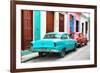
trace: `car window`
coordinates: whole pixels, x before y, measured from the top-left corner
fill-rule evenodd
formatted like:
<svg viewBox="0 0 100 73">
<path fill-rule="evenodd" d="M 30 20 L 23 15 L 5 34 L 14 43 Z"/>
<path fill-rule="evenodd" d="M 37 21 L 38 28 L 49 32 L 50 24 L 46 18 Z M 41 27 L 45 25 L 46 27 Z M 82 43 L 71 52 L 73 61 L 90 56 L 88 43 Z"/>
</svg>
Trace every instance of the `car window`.
<svg viewBox="0 0 100 73">
<path fill-rule="evenodd" d="M 44 39 L 51 39 L 49 38 L 56 39 L 60 39 L 61 38 L 61 34 L 46 34 L 44 37 Z"/>
<path fill-rule="evenodd" d="M 77 37 L 79 35 L 75 34 L 74 33 L 74 37 Z"/>
<path fill-rule="evenodd" d="M 63 39 L 69 39 L 69 36 L 66 34 L 65 34 L 60 38 Z"/>
<path fill-rule="evenodd" d="M 46 34 L 44 37 L 44 39 L 69 39 L 69 35 L 67 34 Z"/>
</svg>

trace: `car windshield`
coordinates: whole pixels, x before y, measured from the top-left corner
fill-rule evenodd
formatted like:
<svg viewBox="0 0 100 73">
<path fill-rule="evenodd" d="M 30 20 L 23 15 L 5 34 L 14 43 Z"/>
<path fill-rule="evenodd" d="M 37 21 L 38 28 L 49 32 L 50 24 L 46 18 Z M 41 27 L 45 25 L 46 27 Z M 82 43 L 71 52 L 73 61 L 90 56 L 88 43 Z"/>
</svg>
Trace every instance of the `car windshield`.
<svg viewBox="0 0 100 73">
<path fill-rule="evenodd" d="M 61 34 L 46 34 L 44 37 L 44 39 L 51 39 L 49 38 L 56 39 L 60 39 L 61 38 Z"/>
<path fill-rule="evenodd" d="M 74 34 L 74 37 L 78 37 L 78 34 Z"/>
<path fill-rule="evenodd" d="M 74 34 L 70 34 L 70 36 L 77 37 L 78 37 L 78 34 L 76 33 L 72 33 Z"/>
<path fill-rule="evenodd" d="M 67 34 L 46 34 L 44 37 L 44 39 L 68 39 L 69 38 Z"/>
</svg>

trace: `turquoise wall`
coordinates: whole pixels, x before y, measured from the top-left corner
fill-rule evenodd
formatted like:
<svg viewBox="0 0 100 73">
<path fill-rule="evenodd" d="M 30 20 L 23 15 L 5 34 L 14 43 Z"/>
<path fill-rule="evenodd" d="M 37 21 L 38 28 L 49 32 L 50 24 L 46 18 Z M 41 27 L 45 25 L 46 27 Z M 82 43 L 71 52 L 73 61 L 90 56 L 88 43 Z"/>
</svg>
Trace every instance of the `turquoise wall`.
<svg viewBox="0 0 100 73">
<path fill-rule="evenodd" d="M 40 24 L 41 20 L 39 19 L 41 18 L 40 14 L 41 16 L 40 11 L 37 10 L 32 12 L 34 13 L 33 17 L 34 15 L 34 40 L 39 40 L 40 38 L 40 29 L 41 31 Z"/>
</svg>

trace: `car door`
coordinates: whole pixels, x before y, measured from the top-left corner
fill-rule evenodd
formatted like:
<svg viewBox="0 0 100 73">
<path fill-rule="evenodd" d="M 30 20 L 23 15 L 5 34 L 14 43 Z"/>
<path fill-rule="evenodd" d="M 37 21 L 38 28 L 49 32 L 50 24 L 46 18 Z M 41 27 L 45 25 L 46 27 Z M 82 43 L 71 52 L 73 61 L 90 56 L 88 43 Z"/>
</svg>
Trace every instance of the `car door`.
<svg viewBox="0 0 100 73">
<path fill-rule="evenodd" d="M 69 34 L 64 34 L 62 39 L 65 41 L 66 52 L 67 51 L 71 49 L 71 44 L 70 39 L 68 35 Z"/>
<path fill-rule="evenodd" d="M 74 47 L 74 39 L 72 39 L 71 40 L 70 35 L 67 35 L 68 42 L 69 50 L 72 50 Z"/>
</svg>

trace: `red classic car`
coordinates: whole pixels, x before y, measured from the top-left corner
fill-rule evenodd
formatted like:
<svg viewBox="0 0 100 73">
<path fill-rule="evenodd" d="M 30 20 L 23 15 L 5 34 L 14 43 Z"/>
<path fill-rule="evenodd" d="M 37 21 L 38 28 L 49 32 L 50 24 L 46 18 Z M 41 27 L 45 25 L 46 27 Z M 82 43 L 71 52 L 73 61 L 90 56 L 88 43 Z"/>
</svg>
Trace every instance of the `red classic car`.
<svg viewBox="0 0 100 73">
<path fill-rule="evenodd" d="M 70 36 L 72 39 L 76 39 L 77 40 L 77 44 L 78 46 L 87 45 L 87 40 L 86 36 L 79 32 L 74 32 L 70 34 Z"/>
</svg>

